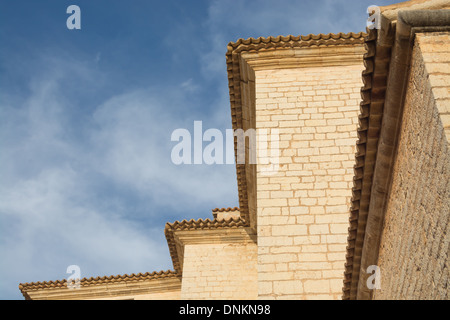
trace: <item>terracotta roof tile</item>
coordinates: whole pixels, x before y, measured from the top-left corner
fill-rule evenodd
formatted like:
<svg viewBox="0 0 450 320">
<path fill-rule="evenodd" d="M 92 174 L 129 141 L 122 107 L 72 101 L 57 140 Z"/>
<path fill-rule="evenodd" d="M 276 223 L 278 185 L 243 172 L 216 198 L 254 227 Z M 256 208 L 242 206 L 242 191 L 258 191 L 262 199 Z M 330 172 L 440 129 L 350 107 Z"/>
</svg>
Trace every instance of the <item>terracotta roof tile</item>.
<svg viewBox="0 0 450 320">
<path fill-rule="evenodd" d="M 237 211 L 241 210 L 237 207 L 232 208 L 228 207 L 229 208 L 216 208 L 211 211 L 215 213 L 218 212 L 226 212 Z"/>
<path fill-rule="evenodd" d="M 358 282 L 362 248 L 360 244 L 364 241 L 366 223 L 375 163 L 385 97 L 389 67 L 390 48 L 377 47 L 377 29 L 372 29 L 365 39 L 366 52 L 364 58 L 365 69 L 362 73 L 363 86 L 361 90 L 361 98 L 359 120 L 359 125 L 357 131 L 358 138 L 356 148 L 352 194 L 349 223 L 349 230 L 344 277 L 343 296 L 344 300 L 354 299 L 356 294 L 356 287 Z"/>
<path fill-rule="evenodd" d="M 196 220 L 192 219 L 190 221 L 184 220 L 180 222 L 176 221 L 173 223 L 166 223 L 165 233 L 166 232 L 185 230 L 192 230 L 215 229 L 230 228 L 241 227 L 245 227 L 246 223 L 244 219 L 240 218 L 229 218 L 231 219 L 221 220 L 213 219 L 215 220 L 205 219 L 206 220 L 200 219 Z"/>
<path fill-rule="evenodd" d="M 279 47 L 298 47 L 318 45 L 326 45 L 326 46 L 352 43 L 356 42 L 363 43 L 365 33 L 362 32 L 356 33 L 351 32 L 346 34 L 342 33 L 334 34 L 316 34 L 318 35 L 311 34 L 304 36 L 296 36 L 290 35 L 286 36 L 250 38 L 246 39 L 240 39 L 235 42 L 230 42 L 227 49 L 233 51 L 240 46 L 244 47 L 242 51 L 246 51 L 272 48 Z"/>
</svg>

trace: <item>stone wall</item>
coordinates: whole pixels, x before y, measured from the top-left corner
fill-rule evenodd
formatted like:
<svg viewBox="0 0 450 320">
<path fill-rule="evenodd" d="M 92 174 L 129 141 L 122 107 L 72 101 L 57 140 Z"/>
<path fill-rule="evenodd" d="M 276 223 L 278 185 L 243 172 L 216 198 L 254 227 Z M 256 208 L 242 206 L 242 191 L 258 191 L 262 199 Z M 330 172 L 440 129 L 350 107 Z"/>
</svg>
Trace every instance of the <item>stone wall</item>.
<svg viewBox="0 0 450 320">
<path fill-rule="evenodd" d="M 349 65 L 337 66 L 325 66 L 256 71 L 256 129 L 278 129 L 280 134 L 280 171 L 268 177 L 258 165 L 256 176 L 257 196 L 258 262 L 259 299 L 340 299 L 342 295 L 342 286 L 348 230 L 348 223 L 353 171 L 360 98 L 362 59 Z"/>
<path fill-rule="evenodd" d="M 411 65 L 411 71 L 407 91 L 398 151 L 395 164 L 389 202 L 387 208 L 378 264 L 381 272 L 381 290 L 375 290 L 374 299 L 449 299 L 449 280 L 450 204 L 450 156 L 448 131 L 450 127 L 449 113 L 450 109 L 449 91 L 450 87 L 450 34 L 417 34 Z"/>
<path fill-rule="evenodd" d="M 211 244 L 185 245 L 184 256 L 181 299 L 236 299 L 240 300 L 248 299 L 250 300 L 257 299 L 257 281 L 256 262 L 257 248 L 255 243 L 219 243 Z"/>
</svg>

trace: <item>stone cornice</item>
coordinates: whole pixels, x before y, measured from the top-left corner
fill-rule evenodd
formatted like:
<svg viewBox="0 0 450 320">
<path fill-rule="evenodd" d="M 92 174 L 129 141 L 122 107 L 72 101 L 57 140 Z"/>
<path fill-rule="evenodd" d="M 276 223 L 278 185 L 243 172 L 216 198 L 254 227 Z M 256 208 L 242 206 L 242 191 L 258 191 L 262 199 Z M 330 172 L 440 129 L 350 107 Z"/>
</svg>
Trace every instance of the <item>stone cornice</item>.
<svg viewBox="0 0 450 320">
<path fill-rule="evenodd" d="M 231 243 L 256 243 L 256 234 L 248 227 L 238 227 L 240 228 L 226 229 L 205 230 L 183 231 L 174 231 L 174 240 L 182 245 L 212 244 Z"/>
<path fill-rule="evenodd" d="M 195 230 L 186 230 L 174 231 L 174 242 L 176 243 L 178 260 L 180 265 L 181 270 L 183 269 L 184 251 L 186 245 L 205 245 L 229 243 L 237 243 L 241 244 L 250 243 L 256 243 L 256 233 L 249 227 L 238 227 L 238 228 Z"/>
<path fill-rule="evenodd" d="M 253 52 L 243 52 L 241 55 L 242 59 L 255 71 L 271 69 L 307 68 L 317 67 L 338 66 L 344 66 L 357 64 L 361 64 L 364 51 L 363 45 L 358 46 L 352 45 L 343 45 L 331 47 L 316 47 L 284 48 L 283 50 L 277 49 L 268 50 Z"/>
</svg>

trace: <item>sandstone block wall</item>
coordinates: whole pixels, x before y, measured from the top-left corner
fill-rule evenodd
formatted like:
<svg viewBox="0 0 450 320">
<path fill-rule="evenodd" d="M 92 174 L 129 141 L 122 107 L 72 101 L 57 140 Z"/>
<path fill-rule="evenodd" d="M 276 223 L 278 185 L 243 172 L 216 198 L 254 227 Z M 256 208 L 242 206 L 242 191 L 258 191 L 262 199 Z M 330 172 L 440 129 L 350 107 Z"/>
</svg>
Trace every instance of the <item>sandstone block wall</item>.
<svg viewBox="0 0 450 320">
<path fill-rule="evenodd" d="M 282 69 L 255 71 L 256 101 L 256 129 L 278 129 L 280 134 L 280 171 L 269 177 L 258 166 L 256 170 L 258 249 L 258 290 L 260 299 L 341 299 L 342 286 L 348 230 L 348 221 L 352 182 L 360 97 L 362 62 L 353 65 L 329 67 Z"/>
<path fill-rule="evenodd" d="M 213 244 L 185 245 L 184 256 L 181 299 L 222 299 L 220 300 L 233 299 L 241 300 L 248 299 L 257 299 L 257 272 L 256 268 L 257 248 L 255 243 L 219 243 Z"/>
<path fill-rule="evenodd" d="M 381 290 L 375 290 L 374 299 L 449 299 L 450 288 L 449 267 L 450 217 L 450 152 L 449 148 L 450 74 L 450 34 L 430 33 L 432 34 L 418 34 L 413 52 L 411 72 L 407 92 L 397 159 L 395 164 L 391 192 L 386 214 L 378 264 L 381 270 Z"/>
</svg>

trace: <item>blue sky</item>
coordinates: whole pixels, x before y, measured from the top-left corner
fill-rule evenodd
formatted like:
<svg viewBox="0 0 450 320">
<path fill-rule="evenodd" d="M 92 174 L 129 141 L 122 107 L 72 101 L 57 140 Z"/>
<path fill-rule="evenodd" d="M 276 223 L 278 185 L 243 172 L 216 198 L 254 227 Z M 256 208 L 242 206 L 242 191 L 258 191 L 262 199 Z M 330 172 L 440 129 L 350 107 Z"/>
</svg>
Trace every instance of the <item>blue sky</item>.
<svg viewBox="0 0 450 320">
<path fill-rule="evenodd" d="M 241 38 L 277 35 L 365 31 L 366 8 L 371 4 L 386 5 L 397 1 L 336 0 L 220 1 L 66 0 L 14 1 L 0 0 L 0 254 L 0 299 L 23 299 L 17 287 L 20 282 L 45 281 L 67 278 L 66 269 L 69 265 L 80 265 L 82 277 L 145 272 L 173 269 L 163 231 L 165 223 L 185 219 L 211 218 L 211 208 L 238 206 L 237 185 L 234 165 L 173 165 L 169 153 L 176 143 L 170 141 L 171 134 L 177 127 L 192 130 L 194 120 L 203 120 L 203 128 L 218 128 L 224 132 L 231 124 L 225 57 L 227 43 Z M 81 30 L 68 30 L 66 8 L 73 3 L 81 8 Z"/>
</svg>

